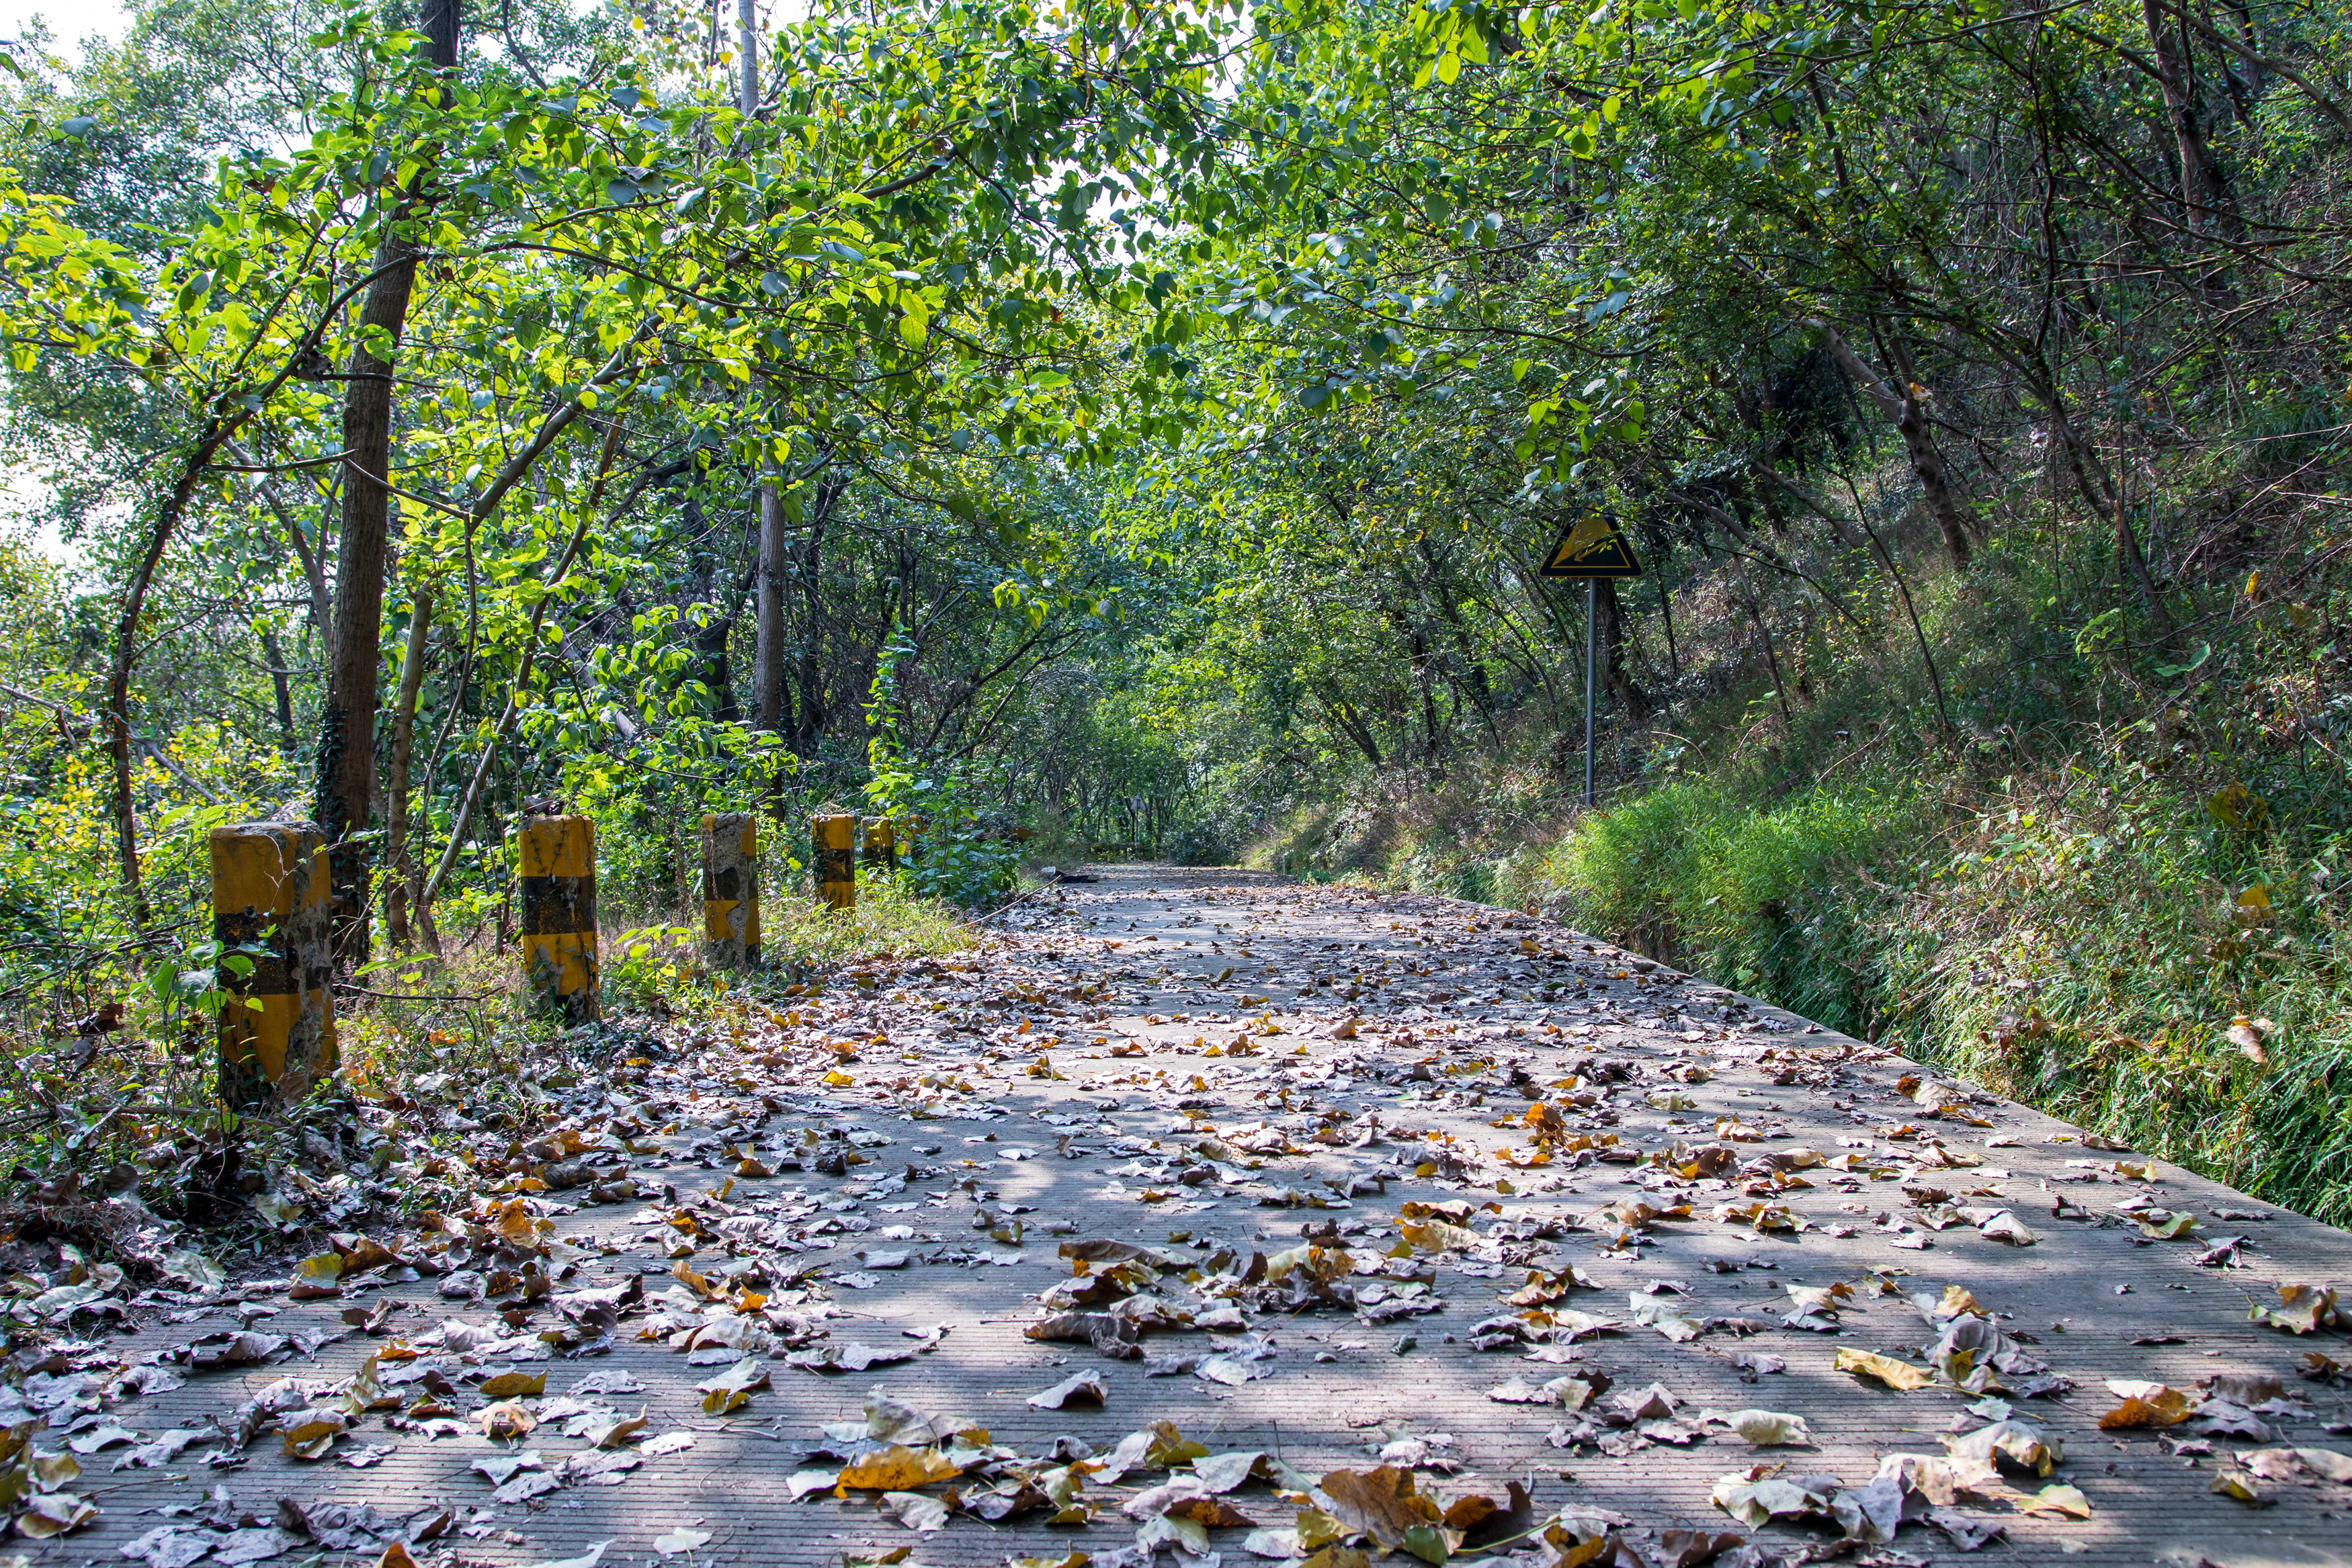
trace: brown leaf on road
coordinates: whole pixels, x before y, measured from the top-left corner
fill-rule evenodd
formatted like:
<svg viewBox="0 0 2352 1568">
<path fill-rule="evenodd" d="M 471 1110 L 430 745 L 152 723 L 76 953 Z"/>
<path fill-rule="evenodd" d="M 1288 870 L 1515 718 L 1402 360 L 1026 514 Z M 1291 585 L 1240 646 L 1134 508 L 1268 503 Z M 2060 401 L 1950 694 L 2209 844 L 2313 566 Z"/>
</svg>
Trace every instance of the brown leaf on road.
<svg viewBox="0 0 2352 1568">
<path fill-rule="evenodd" d="M 312 1412 L 296 1424 L 286 1428 L 282 1437 L 282 1446 L 287 1458 L 310 1462 L 323 1458 L 332 1449 L 335 1438 L 347 1429 L 347 1422 L 340 1411 Z"/>
<path fill-rule="evenodd" d="M 1704 1530 L 1667 1530 L 1659 1536 L 1662 1568 L 1700 1568 L 1745 1543 L 1745 1538 L 1735 1533 L 1708 1531 Z"/>
<path fill-rule="evenodd" d="M 2337 1309 L 2337 1290 L 2298 1282 L 2279 1284 L 2280 1306 L 2266 1309 L 2258 1302 L 2251 1307 L 2249 1319 L 2297 1334 L 2310 1333 L 2324 1326 L 2337 1326 L 2342 1320 Z"/>
<path fill-rule="evenodd" d="M 2194 1396 L 2156 1382 L 2109 1379 L 2106 1386 L 2122 1400 L 2119 1405 L 2099 1416 L 2098 1427 L 2105 1430 L 2175 1426 L 2190 1418 L 2199 1402 Z"/>
<path fill-rule="evenodd" d="M 1455 1500 L 1445 1508 L 1441 1522 L 1444 1530 L 1460 1533 L 1460 1547 L 1466 1550 L 1515 1541 L 1533 1530 L 1537 1517 L 1532 1498 L 1520 1480 L 1508 1479 L 1507 1499 L 1500 1501 L 1486 1493 L 1473 1493 Z"/>
<path fill-rule="evenodd" d="M 1598 1290 L 1599 1286 L 1572 1265 L 1552 1272 L 1531 1269 L 1524 1285 L 1503 1299 L 1509 1305 L 1527 1307 L 1548 1305 L 1562 1299 L 1573 1289 Z"/>
<path fill-rule="evenodd" d="M 2021 1512 L 2041 1517 L 2087 1520 L 2093 1516 L 2093 1510 L 2084 1494 L 2073 1485 L 2052 1483 L 2018 1505 Z"/>
<path fill-rule="evenodd" d="M 1164 1512 L 1214 1529 L 1232 1528 L 1255 1528 L 1256 1521 L 1222 1497 L 1210 1494 L 1178 1499 Z"/>
<path fill-rule="evenodd" d="M 1431 1500 L 1416 1494 L 1412 1471 L 1383 1465 L 1367 1473 L 1339 1469 L 1323 1475 L 1318 1487 L 1332 1504 L 1331 1514 L 1350 1531 L 1367 1534 L 1387 1550 L 1401 1548 L 1413 1531 L 1440 1523 L 1443 1515 Z"/>
</svg>

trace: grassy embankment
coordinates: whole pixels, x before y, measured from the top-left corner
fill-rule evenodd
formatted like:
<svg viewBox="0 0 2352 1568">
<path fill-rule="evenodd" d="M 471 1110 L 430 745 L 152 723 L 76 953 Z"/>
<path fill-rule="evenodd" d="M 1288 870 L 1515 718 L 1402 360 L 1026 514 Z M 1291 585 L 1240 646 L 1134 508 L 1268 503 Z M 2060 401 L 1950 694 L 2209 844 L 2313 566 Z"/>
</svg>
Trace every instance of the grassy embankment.
<svg viewBox="0 0 2352 1568">
<path fill-rule="evenodd" d="M 1987 551 L 1969 576 L 1916 585 L 1952 724 L 1942 723 L 1918 653 L 1890 635 L 1873 647 L 1824 621 L 1792 656 L 1793 716 L 1785 721 L 1759 670 L 1675 704 L 1643 737 L 1618 739 L 1628 774 L 1600 812 L 1580 813 L 1556 772 L 1497 758 L 1295 814 L 1252 852 L 1255 862 L 1321 876 L 1349 875 L 1548 913 L 2318 1218 L 2352 1223 L 2352 982 L 2342 964 L 2352 809 L 2343 757 L 2352 741 L 2352 695 L 2336 695 L 2336 610 L 2323 579 L 2182 602 L 2186 630 L 2167 641 L 2078 604 L 2088 573 L 2022 552 Z"/>
</svg>

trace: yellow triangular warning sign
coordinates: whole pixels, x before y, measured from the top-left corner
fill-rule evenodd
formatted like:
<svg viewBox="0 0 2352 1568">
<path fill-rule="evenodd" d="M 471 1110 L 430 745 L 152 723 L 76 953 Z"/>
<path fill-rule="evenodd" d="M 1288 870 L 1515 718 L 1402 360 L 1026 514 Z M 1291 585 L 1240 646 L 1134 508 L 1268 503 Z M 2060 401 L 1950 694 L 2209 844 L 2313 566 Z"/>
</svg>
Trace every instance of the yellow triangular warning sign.
<svg viewBox="0 0 2352 1568">
<path fill-rule="evenodd" d="M 1572 578 L 1631 578 L 1642 575 L 1642 569 L 1627 544 L 1607 517 L 1596 510 L 1580 520 L 1558 542 L 1541 570 L 1541 576 Z"/>
</svg>

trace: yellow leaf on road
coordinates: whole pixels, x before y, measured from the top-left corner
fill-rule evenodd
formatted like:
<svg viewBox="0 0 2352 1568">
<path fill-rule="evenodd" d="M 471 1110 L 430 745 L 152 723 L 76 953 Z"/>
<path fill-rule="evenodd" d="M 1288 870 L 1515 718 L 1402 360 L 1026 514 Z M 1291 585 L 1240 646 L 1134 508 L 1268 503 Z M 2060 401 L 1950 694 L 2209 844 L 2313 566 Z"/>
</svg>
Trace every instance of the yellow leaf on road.
<svg viewBox="0 0 2352 1568">
<path fill-rule="evenodd" d="M 961 1467 L 935 1448 L 896 1446 L 858 1458 L 841 1471 L 835 1489 L 835 1496 L 846 1496 L 850 1490 L 899 1491 L 951 1479 L 961 1473 Z"/>
<path fill-rule="evenodd" d="M 509 1371 L 491 1377 L 480 1384 L 480 1391 L 485 1396 L 495 1400 L 544 1395 L 546 1377 L 544 1373 L 528 1374 Z"/>
<path fill-rule="evenodd" d="M 2053 1483 L 2042 1488 L 2039 1493 L 2019 1504 L 2021 1511 L 2028 1514 L 2044 1517 L 2086 1520 L 2092 1517 L 2093 1511 L 2085 1496 L 2074 1486 L 2060 1483 Z"/>
<path fill-rule="evenodd" d="M 1835 1370 L 1872 1377 L 1898 1391 L 1911 1391 L 1927 1385 L 1933 1380 L 1927 1371 L 1879 1354 L 1850 1348 L 1839 1350 L 1835 1358 Z"/>
</svg>

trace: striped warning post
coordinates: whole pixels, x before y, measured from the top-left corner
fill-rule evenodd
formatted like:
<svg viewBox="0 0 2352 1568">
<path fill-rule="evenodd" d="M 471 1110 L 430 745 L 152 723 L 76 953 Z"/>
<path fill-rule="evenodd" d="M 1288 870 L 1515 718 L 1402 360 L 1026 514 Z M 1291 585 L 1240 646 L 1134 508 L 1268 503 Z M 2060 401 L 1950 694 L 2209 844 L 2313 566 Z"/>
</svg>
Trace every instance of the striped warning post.
<svg viewBox="0 0 2352 1568">
<path fill-rule="evenodd" d="M 207 835 L 213 893 L 213 937 L 223 948 L 215 982 L 228 995 L 217 1021 L 219 1097 L 229 1108 L 242 1112 L 299 1100 L 339 1064 L 330 991 L 332 969 L 329 926 L 331 888 L 321 830 L 308 822 L 258 822 L 214 827 Z M 229 961 L 240 956 L 251 961 L 251 967 Z"/>
<path fill-rule="evenodd" d="M 835 910 L 854 911 L 856 904 L 856 854 L 860 824 L 858 817 L 848 812 L 816 815 L 810 820 L 819 893 L 824 903 Z"/>
<path fill-rule="evenodd" d="M 715 965 L 733 968 L 755 967 L 760 963 L 759 876 L 756 817 L 749 813 L 705 814 L 701 819 L 702 882 L 706 958 Z"/>
<path fill-rule="evenodd" d="M 528 820 L 521 831 L 518 851 L 523 977 L 537 1007 L 560 1016 L 568 1026 L 592 1020 L 598 1017 L 597 985 L 598 944 L 593 822 L 583 816 L 551 816 Z"/>
<path fill-rule="evenodd" d="M 877 817 L 864 820 L 860 862 L 870 868 L 895 871 L 898 865 L 898 845 L 894 821 L 887 817 Z"/>
</svg>

